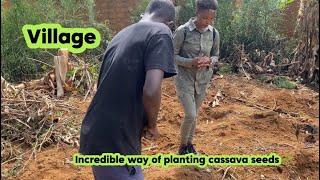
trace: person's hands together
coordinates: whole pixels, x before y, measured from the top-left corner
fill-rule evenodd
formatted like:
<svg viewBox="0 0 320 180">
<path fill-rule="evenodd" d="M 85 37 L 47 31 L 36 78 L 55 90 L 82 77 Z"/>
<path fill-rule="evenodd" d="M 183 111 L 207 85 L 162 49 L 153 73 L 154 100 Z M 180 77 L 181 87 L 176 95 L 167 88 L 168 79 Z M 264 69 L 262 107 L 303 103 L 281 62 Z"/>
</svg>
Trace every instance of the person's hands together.
<svg viewBox="0 0 320 180">
<path fill-rule="evenodd" d="M 200 59 L 198 64 L 198 68 L 207 67 L 211 65 L 212 63 L 212 62 L 211 58 L 207 57 L 208 56 L 203 56 L 203 54 L 201 54 L 199 58 Z"/>
<path fill-rule="evenodd" d="M 208 57 L 202 53 L 200 53 L 200 60 L 201 58 L 198 68 L 200 68 L 200 69 L 204 67 L 208 67 L 211 66 L 212 62 L 211 58 L 209 57 Z"/>
<path fill-rule="evenodd" d="M 195 67 L 199 69 L 204 67 L 208 67 L 211 66 L 212 62 L 211 58 L 206 56 L 204 56 L 201 52 L 200 56 L 196 57 L 192 60 L 192 67 Z"/>
<path fill-rule="evenodd" d="M 203 67 L 209 66 L 211 63 L 211 59 L 207 57 L 197 57 L 193 59 L 192 62 L 192 67 L 200 68 Z"/>
<path fill-rule="evenodd" d="M 191 64 L 192 62 L 192 67 L 194 67 L 198 68 L 199 64 L 200 62 L 201 64 L 200 57 L 196 57 L 192 60 Z"/>
</svg>

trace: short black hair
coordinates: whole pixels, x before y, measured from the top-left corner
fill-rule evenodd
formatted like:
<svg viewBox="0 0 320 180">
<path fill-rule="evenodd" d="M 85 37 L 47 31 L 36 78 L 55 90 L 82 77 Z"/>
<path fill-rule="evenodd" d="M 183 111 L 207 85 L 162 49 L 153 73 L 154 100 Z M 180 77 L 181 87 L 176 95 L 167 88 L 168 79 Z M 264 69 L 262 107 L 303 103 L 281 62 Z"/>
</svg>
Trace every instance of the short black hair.
<svg viewBox="0 0 320 180">
<path fill-rule="evenodd" d="M 218 4 L 217 0 L 196 0 L 196 9 L 197 11 L 206 10 L 216 10 L 218 8 Z"/>
<path fill-rule="evenodd" d="M 155 13 L 156 16 L 163 19 L 167 21 L 174 21 L 175 17 L 175 10 L 173 2 L 170 0 L 151 0 L 147 7 L 145 12 L 151 14 L 151 13 Z"/>
</svg>

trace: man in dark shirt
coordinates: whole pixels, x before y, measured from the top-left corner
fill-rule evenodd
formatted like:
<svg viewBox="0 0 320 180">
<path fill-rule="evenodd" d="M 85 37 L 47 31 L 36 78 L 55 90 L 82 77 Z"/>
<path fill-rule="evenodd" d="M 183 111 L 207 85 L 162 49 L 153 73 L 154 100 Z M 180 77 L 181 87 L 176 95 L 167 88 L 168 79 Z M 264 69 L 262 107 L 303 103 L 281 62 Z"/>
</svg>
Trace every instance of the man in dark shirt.
<svg viewBox="0 0 320 180">
<path fill-rule="evenodd" d="M 89 107 L 81 127 L 80 144 L 80 153 L 90 155 L 100 155 L 103 153 L 119 153 L 123 155 L 136 155 L 141 154 L 141 138 L 143 135 L 147 138 L 152 139 L 156 139 L 158 135 L 158 130 L 156 124 L 161 98 L 161 87 L 162 79 L 176 75 L 174 64 L 174 51 L 173 47 L 172 34 L 168 26 L 174 24 L 175 11 L 174 6 L 170 0 L 151 0 L 142 19 L 138 23 L 128 26 L 117 34 L 109 44 L 104 56 L 98 80 L 98 89 Z M 141 168 L 137 167 L 132 169 L 127 167 L 93 167 L 93 172 L 96 179 L 143 179 Z"/>
</svg>

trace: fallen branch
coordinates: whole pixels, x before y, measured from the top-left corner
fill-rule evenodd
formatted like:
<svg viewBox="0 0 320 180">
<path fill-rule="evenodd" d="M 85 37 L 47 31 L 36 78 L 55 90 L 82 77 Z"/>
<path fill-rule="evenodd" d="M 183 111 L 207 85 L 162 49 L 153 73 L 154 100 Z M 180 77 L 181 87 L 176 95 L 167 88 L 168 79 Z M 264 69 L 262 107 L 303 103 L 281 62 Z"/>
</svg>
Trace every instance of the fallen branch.
<svg viewBox="0 0 320 180">
<path fill-rule="evenodd" d="M 227 170 L 224 170 L 224 173 L 222 177 L 222 180 L 224 180 L 226 176 L 228 171 L 231 167 L 232 166 L 230 166 L 225 169 Z"/>
<path fill-rule="evenodd" d="M 289 112 L 288 112 L 282 109 L 275 109 L 275 107 L 271 108 L 270 107 L 259 104 L 246 100 L 236 97 L 228 97 L 227 95 L 227 98 L 235 100 L 245 104 L 250 107 L 254 107 L 260 110 L 266 111 L 264 110 L 272 111 L 278 113 L 284 114 L 290 116 L 288 117 L 296 118 L 298 117 L 293 116 L 292 115 L 292 114 L 296 114 L 297 113 Z M 300 117 L 298 115 L 299 119 Z"/>
<path fill-rule="evenodd" d="M 55 67 L 51 65 L 42 61 L 35 59 L 27 57 L 27 59 L 35 61 L 43 64 L 48 66 L 52 68 L 53 68 Z"/>
<path fill-rule="evenodd" d="M 244 103 L 249 106 L 252 107 L 254 107 L 260 110 L 271 110 L 271 108 L 258 104 L 239 98 L 235 97 L 228 97 L 227 95 L 227 99 L 228 98 L 239 101 L 240 102 Z"/>
</svg>

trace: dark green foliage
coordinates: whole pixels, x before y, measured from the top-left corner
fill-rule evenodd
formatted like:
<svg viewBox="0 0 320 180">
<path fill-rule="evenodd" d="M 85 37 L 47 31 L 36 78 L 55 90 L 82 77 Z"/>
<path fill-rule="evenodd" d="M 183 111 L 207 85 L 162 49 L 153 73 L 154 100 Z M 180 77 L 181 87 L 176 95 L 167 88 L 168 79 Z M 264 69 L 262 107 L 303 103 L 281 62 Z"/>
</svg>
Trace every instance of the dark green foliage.
<svg viewBox="0 0 320 180">
<path fill-rule="evenodd" d="M 131 12 L 131 19 L 133 23 L 134 23 L 138 22 L 141 18 L 141 16 L 144 12 L 150 1 L 151 0 L 141 0 L 137 7 Z"/>
<path fill-rule="evenodd" d="M 292 54 L 291 54 L 296 42 L 282 36 L 278 30 L 279 29 L 278 25 L 280 24 L 282 16 L 281 11 L 285 5 L 286 5 L 292 2 L 289 0 L 243 0 L 241 8 L 236 8 L 234 4 L 229 0 L 220 0 L 214 24 L 215 28 L 217 28 L 220 34 L 221 40 L 221 44 L 220 48 L 221 52 L 221 58 L 226 58 L 232 54 L 237 46 L 243 44 L 245 48 L 245 52 L 249 53 L 249 57 L 254 61 L 260 61 L 260 59 L 256 59 L 255 54 L 257 52 L 263 51 L 267 53 L 270 52 L 277 54 L 275 61 L 277 62 L 284 58 L 290 58 Z M 195 15 L 195 0 L 186 0 L 184 4 L 179 7 L 179 15 L 177 19 L 177 26 L 183 24 Z M 136 21 L 140 18 L 136 16 L 141 14 L 147 5 L 148 0 L 144 0 L 134 12 L 133 17 Z"/>
<path fill-rule="evenodd" d="M 234 50 L 235 46 L 243 44 L 246 52 L 248 52 L 251 57 L 256 50 L 256 49 L 260 51 L 263 50 L 267 52 L 273 51 L 274 52 L 281 49 L 285 47 L 285 43 L 283 42 L 283 38 L 277 30 L 278 29 L 277 25 L 281 19 L 281 12 L 278 6 L 278 0 L 272 0 L 268 1 L 262 0 L 244 0 L 241 8 L 237 9 L 233 4 L 227 1 L 219 1 L 219 8 L 217 18 L 216 27 L 219 31 L 221 36 L 221 57 L 228 57 Z"/>
<path fill-rule="evenodd" d="M 232 65 L 228 64 L 223 64 L 220 68 L 219 66 L 219 71 L 217 73 L 221 75 L 228 74 L 230 74 L 234 71 Z"/>
<path fill-rule="evenodd" d="M 297 87 L 298 86 L 294 83 L 290 81 L 285 77 L 279 76 L 277 76 L 277 77 L 273 79 L 273 83 L 278 87 L 280 88 L 291 89 L 296 89 Z"/>
<path fill-rule="evenodd" d="M 176 25 L 178 26 L 183 24 L 187 22 L 190 18 L 195 16 L 195 1 L 193 0 L 187 0 L 185 4 L 181 6 L 180 7 L 179 11 L 177 13 Z"/>
<path fill-rule="evenodd" d="M 19 81 L 32 78 L 46 70 L 45 66 L 29 59 L 30 58 L 37 59 L 47 63 L 52 64 L 52 56 L 47 53 L 42 49 L 29 49 L 26 44 L 22 32 L 23 25 L 28 24 L 53 23 L 58 23 L 65 27 L 94 27 L 98 29 L 101 34 L 102 41 L 110 39 L 110 32 L 106 25 L 92 22 L 93 17 L 87 17 L 89 16 L 93 16 L 92 9 L 92 0 L 41 0 L 35 1 L 27 0 L 11 0 L 9 8 L 5 9 L 1 6 L 2 13 L 1 14 L 1 75 L 6 79 L 10 81 Z M 88 50 L 80 55 L 90 56 L 94 58 L 100 55 L 105 49 L 104 43 L 101 43 L 99 48 Z M 55 49 L 50 49 L 49 52 L 55 55 L 58 51 Z M 86 21 L 91 19 L 91 22 Z"/>
</svg>

